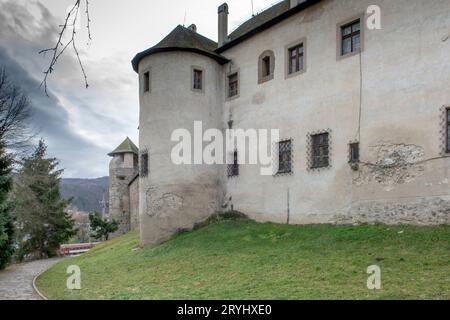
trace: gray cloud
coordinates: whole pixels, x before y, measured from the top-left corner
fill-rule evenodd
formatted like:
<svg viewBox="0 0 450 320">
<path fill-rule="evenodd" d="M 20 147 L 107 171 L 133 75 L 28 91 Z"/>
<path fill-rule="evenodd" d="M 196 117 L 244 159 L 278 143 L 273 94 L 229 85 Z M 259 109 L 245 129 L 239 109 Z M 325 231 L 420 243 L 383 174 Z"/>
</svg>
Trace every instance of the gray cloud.
<svg viewBox="0 0 450 320">
<path fill-rule="evenodd" d="M 49 153 L 59 159 L 67 177 L 96 177 L 108 174 L 108 158 L 106 154 L 119 143 L 127 135 L 134 135 L 137 125 L 137 106 L 130 106 L 130 102 L 135 103 L 134 99 L 130 99 L 130 94 L 116 89 L 111 79 L 103 79 L 101 70 L 106 70 L 115 57 L 108 57 L 99 61 L 89 60 L 82 49 L 81 50 L 85 63 L 91 85 L 89 90 L 84 89 L 79 67 L 73 55 L 69 54 L 63 56 L 49 82 L 50 97 L 47 97 L 39 87 L 49 57 L 42 57 L 37 54 L 39 50 L 54 45 L 60 23 L 45 6 L 38 2 L 26 2 L 7 0 L 0 0 L 0 67 L 5 67 L 11 79 L 28 94 L 33 105 L 33 116 L 32 123 L 49 145 Z M 121 75 L 123 87 L 134 86 L 133 77 Z"/>
</svg>

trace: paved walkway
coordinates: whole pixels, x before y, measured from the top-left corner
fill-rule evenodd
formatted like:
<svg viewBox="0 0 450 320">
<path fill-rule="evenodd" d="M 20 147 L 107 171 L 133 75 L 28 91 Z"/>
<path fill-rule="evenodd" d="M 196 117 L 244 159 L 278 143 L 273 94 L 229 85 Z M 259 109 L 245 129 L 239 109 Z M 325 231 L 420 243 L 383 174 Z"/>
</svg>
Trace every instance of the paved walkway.
<svg viewBox="0 0 450 320">
<path fill-rule="evenodd" d="M 60 258 L 56 258 L 52 259 L 42 260 L 9 266 L 6 270 L 0 271 L 0 300 L 40 300 L 41 298 L 33 290 L 32 282 L 35 276 L 42 272 L 61 260 Z"/>
</svg>

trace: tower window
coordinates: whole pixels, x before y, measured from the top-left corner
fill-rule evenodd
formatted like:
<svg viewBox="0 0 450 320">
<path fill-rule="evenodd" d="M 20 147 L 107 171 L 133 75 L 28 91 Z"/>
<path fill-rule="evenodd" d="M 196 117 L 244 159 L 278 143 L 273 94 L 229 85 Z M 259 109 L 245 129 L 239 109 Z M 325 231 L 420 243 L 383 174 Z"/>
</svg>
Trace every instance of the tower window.
<svg viewBox="0 0 450 320">
<path fill-rule="evenodd" d="M 143 177 L 147 177 L 149 172 L 149 157 L 148 152 L 143 152 L 145 153 L 141 153 L 140 158 L 140 176 Z"/>
<path fill-rule="evenodd" d="M 349 146 L 349 157 L 350 163 L 358 163 L 360 160 L 360 147 L 359 143 L 351 143 Z"/>
<path fill-rule="evenodd" d="M 150 90 L 150 72 L 148 71 L 144 73 L 143 78 L 144 83 L 143 84 L 144 92 L 149 92 Z"/>
<path fill-rule="evenodd" d="M 312 157 L 311 161 L 313 170 L 314 169 L 328 167 L 329 165 L 329 133 L 322 133 L 311 136 L 312 142 L 311 140 L 312 146 Z"/>
<path fill-rule="evenodd" d="M 292 173 L 292 140 L 290 139 L 288 140 L 281 141 L 278 143 L 279 151 L 279 163 L 278 170 L 277 174 L 285 174 Z"/>
<path fill-rule="evenodd" d="M 195 90 L 199 90 L 199 91 L 203 90 L 203 71 L 199 69 L 194 69 L 193 72 L 193 89 Z"/>
<path fill-rule="evenodd" d="M 228 77 L 228 96 L 229 98 L 237 96 L 239 93 L 239 85 L 238 72 L 231 74 Z"/>
<path fill-rule="evenodd" d="M 351 53 L 358 52 L 361 48 L 361 26 L 360 19 L 352 22 L 341 27 L 341 55 L 343 56 Z"/>
<path fill-rule="evenodd" d="M 233 163 L 228 165 L 228 177 L 234 177 L 239 176 L 239 170 L 238 155 L 238 151 L 234 151 L 233 156 Z"/>
<path fill-rule="evenodd" d="M 303 43 L 300 44 L 295 46 L 288 49 L 288 57 L 289 61 L 288 74 L 293 74 L 298 72 L 302 70 L 304 70 L 304 47 Z"/>
</svg>

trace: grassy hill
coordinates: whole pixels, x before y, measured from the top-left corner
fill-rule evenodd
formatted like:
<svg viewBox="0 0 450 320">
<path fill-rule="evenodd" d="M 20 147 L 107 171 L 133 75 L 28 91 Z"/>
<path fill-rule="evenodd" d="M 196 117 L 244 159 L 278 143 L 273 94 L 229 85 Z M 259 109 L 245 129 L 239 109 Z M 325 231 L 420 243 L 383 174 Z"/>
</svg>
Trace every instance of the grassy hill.
<svg viewBox="0 0 450 320">
<path fill-rule="evenodd" d="M 162 245 L 140 249 L 138 245 L 138 233 L 132 233 L 105 243 L 84 255 L 63 261 L 41 276 L 38 281 L 38 286 L 50 299 L 450 299 L 450 226 L 432 228 L 372 226 L 332 226 L 328 225 L 294 226 L 258 223 L 244 220 L 240 221 L 223 221 L 198 230 L 182 234 Z M 82 273 L 82 291 L 70 291 L 66 289 L 66 268 L 70 265 L 79 265 Z M 367 268 L 371 265 L 380 265 L 382 273 L 382 289 L 373 291 L 367 289 Z"/>
</svg>

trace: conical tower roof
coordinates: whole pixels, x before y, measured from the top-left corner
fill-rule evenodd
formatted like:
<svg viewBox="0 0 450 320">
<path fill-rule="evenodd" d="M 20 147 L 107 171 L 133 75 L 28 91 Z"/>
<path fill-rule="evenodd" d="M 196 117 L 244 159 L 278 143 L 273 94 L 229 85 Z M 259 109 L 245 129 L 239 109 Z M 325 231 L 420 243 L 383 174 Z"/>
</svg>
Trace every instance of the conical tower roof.
<svg viewBox="0 0 450 320">
<path fill-rule="evenodd" d="M 109 156 L 113 156 L 117 154 L 132 153 L 136 154 L 136 156 L 139 152 L 139 150 L 137 146 L 133 143 L 129 137 L 127 137 L 115 150 L 108 154 Z"/>
<path fill-rule="evenodd" d="M 193 52 L 207 56 L 215 60 L 221 64 L 228 62 L 228 59 L 216 53 L 215 51 L 218 47 L 217 43 L 201 35 L 196 32 L 182 26 L 178 25 L 173 31 L 157 44 L 151 48 L 137 54 L 132 61 L 133 68 L 137 73 L 140 60 L 147 56 L 151 55 L 155 53 L 173 51 L 184 51 Z"/>
</svg>

